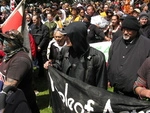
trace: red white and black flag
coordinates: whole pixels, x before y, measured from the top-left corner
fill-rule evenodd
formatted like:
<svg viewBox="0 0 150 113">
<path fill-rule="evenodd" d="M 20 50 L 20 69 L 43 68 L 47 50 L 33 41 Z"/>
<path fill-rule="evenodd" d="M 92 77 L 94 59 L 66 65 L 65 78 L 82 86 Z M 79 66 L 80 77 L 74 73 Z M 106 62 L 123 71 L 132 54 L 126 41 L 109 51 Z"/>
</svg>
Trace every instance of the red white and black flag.
<svg viewBox="0 0 150 113">
<path fill-rule="evenodd" d="M 87 84 L 75 78 L 70 77 L 61 72 L 57 70 L 50 66 L 48 71 L 51 85 L 51 88 L 52 104 L 53 112 L 56 113 L 150 113 L 150 102 L 148 101 L 144 101 L 134 98 L 116 94 L 108 91 L 101 88 L 95 87 Z"/>
<path fill-rule="evenodd" d="M 17 30 L 23 34 L 24 40 L 24 46 L 28 49 L 30 58 L 31 58 L 31 49 L 30 45 L 29 34 L 27 28 L 26 20 L 25 19 L 25 14 L 24 16 L 25 12 L 24 10 L 25 8 L 25 1 L 27 0 L 22 0 L 13 11 L 1 26 L 2 28 L 2 33 L 6 33 L 5 32 L 13 29 Z"/>
<path fill-rule="evenodd" d="M 2 32 L 4 33 L 9 30 L 14 29 L 15 29 L 21 32 L 22 30 L 22 25 L 24 20 L 23 17 L 25 5 L 25 0 L 22 0 L 13 11 L 1 26 L 2 28 Z"/>
</svg>

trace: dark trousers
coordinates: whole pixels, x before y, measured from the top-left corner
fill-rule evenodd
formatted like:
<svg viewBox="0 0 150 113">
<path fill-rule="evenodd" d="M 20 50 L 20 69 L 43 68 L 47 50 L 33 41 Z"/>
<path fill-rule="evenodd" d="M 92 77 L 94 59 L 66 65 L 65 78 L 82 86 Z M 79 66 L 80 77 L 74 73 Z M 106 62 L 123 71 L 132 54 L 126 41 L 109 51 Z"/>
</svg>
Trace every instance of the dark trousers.
<svg viewBox="0 0 150 113">
<path fill-rule="evenodd" d="M 37 57 L 39 69 L 39 72 L 38 76 L 40 77 L 45 76 L 45 70 L 43 66 L 46 61 L 47 61 L 46 54 L 46 50 L 42 50 L 44 51 L 37 52 Z"/>
</svg>

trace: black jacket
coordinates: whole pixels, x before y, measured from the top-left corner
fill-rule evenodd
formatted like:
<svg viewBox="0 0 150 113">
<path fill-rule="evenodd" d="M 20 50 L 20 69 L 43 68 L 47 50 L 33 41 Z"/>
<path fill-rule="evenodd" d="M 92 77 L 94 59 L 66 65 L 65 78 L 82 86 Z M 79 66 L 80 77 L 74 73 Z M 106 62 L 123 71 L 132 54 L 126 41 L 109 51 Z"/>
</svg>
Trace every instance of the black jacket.
<svg viewBox="0 0 150 113">
<path fill-rule="evenodd" d="M 147 22 L 149 23 L 145 24 L 147 25 L 141 26 L 140 30 L 140 34 L 150 39 L 150 21 Z"/>
<path fill-rule="evenodd" d="M 70 59 L 69 52 L 62 52 L 64 53 L 64 57 L 62 61 L 62 71 L 72 77 L 77 78 L 91 85 L 104 88 L 107 89 L 107 81 L 106 66 L 105 57 L 103 53 L 97 50 L 92 47 L 90 47 L 86 54 L 79 59 L 75 61 L 77 62 L 71 63 Z"/>
<path fill-rule="evenodd" d="M 47 48 L 49 41 L 49 28 L 45 25 L 41 23 L 40 26 L 37 26 L 33 24 L 31 26 L 31 31 L 30 32 L 33 36 L 37 46 L 39 46 L 43 51 L 43 49 L 47 49 Z"/>
<path fill-rule="evenodd" d="M 107 87 L 107 82 L 106 67 L 105 58 L 103 53 L 89 46 L 89 45 L 86 39 L 87 33 L 87 29 L 85 25 L 85 23 L 81 22 L 73 22 L 75 23 L 71 23 L 68 27 L 67 25 L 66 29 L 68 32 L 67 36 L 68 35 L 72 44 L 72 46 L 66 49 L 63 49 L 62 52 L 62 57 L 63 55 L 61 62 L 62 60 L 62 71 L 72 77 L 82 80 L 82 81 L 94 86 L 101 87 L 106 89 Z"/>
<path fill-rule="evenodd" d="M 96 25 L 92 24 L 90 24 L 88 28 L 88 32 L 87 39 L 89 43 L 99 42 L 104 40 L 105 35 L 102 30 L 97 27 Z"/>
<path fill-rule="evenodd" d="M 136 81 L 137 76 L 137 72 L 140 67 L 144 61 L 149 55 L 150 57 L 150 40 L 145 37 L 141 35 L 141 36 L 136 38 L 133 42 L 128 45 L 126 45 L 122 37 L 117 38 L 112 44 L 109 51 L 109 56 L 108 65 L 109 63 L 108 70 L 108 77 L 111 84 L 114 88 L 124 93 L 132 93 L 133 95 L 133 86 L 135 79 Z"/>
</svg>

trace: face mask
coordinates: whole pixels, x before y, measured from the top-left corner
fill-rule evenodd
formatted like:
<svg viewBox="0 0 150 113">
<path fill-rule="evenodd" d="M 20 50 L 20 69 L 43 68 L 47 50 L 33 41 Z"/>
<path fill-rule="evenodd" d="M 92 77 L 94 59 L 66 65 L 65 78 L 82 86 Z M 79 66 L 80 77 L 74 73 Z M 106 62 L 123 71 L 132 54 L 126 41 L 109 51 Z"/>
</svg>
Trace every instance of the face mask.
<svg viewBox="0 0 150 113">
<path fill-rule="evenodd" d="M 3 51 L 7 53 L 9 53 L 14 50 L 18 48 L 17 47 L 15 43 L 11 40 L 4 40 L 3 45 Z"/>
</svg>

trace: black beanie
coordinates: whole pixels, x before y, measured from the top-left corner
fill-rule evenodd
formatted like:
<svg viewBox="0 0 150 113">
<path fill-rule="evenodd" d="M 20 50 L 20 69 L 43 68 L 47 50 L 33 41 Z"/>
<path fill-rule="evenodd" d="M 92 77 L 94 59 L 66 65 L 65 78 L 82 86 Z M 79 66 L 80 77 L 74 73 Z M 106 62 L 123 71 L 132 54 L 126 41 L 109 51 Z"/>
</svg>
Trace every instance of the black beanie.
<svg viewBox="0 0 150 113">
<path fill-rule="evenodd" d="M 143 17 L 147 19 L 149 18 L 148 14 L 146 12 L 142 12 L 139 16 L 139 19 L 143 18 Z"/>
<path fill-rule="evenodd" d="M 129 16 L 125 17 L 125 18 L 122 23 L 122 28 L 125 28 L 137 31 L 140 29 L 140 25 L 136 17 L 132 16 L 127 15 Z"/>
</svg>

